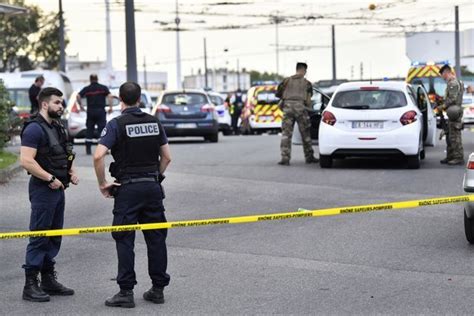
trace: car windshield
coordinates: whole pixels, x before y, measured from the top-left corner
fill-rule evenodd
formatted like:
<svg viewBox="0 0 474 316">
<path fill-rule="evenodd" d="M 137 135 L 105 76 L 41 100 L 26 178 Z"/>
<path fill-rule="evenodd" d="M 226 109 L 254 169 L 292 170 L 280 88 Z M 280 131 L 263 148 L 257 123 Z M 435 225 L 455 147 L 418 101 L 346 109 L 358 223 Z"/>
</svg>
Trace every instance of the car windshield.
<svg viewBox="0 0 474 316">
<path fill-rule="evenodd" d="M 212 103 L 215 105 L 223 105 L 224 103 L 224 99 L 222 97 L 215 95 L 209 95 L 210 98 Z"/>
<path fill-rule="evenodd" d="M 256 98 L 258 103 L 261 104 L 277 104 L 279 101 L 280 100 L 275 94 L 276 91 L 272 90 L 269 90 L 265 91 L 261 91 L 257 93 Z"/>
<path fill-rule="evenodd" d="M 168 94 L 163 97 L 163 99 L 162 103 L 168 105 L 202 105 L 208 103 L 206 96 L 204 94 L 196 93 L 176 93 L 174 94 Z"/>
<path fill-rule="evenodd" d="M 332 106 L 337 108 L 360 109 L 385 109 L 402 107 L 407 105 L 407 101 L 403 92 L 391 90 L 354 90 L 352 91 L 343 91 L 336 94 L 333 101 Z"/>
</svg>

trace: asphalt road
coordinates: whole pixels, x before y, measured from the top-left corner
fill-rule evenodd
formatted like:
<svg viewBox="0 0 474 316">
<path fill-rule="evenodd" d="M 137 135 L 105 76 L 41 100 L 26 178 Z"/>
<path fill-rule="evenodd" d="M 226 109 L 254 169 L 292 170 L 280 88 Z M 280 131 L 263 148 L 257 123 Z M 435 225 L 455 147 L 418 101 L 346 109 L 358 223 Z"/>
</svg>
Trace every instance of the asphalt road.
<svg viewBox="0 0 474 316">
<path fill-rule="evenodd" d="M 142 293 L 151 286 L 147 275 L 145 243 L 140 232 L 136 241 L 136 268 L 139 283 L 135 290 L 137 307 L 133 310 L 112 309 L 104 306 L 104 300 L 118 290 L 114 280 L 117 264 L 114 241 L 109 234 L 85 235 L 64 238 L 57 264 L 60 281 L 76 290 L 74 297 L 53 297 L 50 303 L 31 303 L 20 300 L 24 280 L 22 268 L 26 240 L 0 240 L 0 314 L 181 314 L 472 314 L 474 306 L 474 249 L 464 238 L 462 205 L 446 205 L 426 208 L 236 225 L 172 229 L 168 238 L 170 285 L 165 292 L 167 302 L 163 305 L 150 304 L 142 299 Z M 420 170 L 407 170 L 402 162 L 390 160 L 351 160 L 337 163 L 335 168 L 323 170 L 316 165 L 305 165 L 301 146 L 294 146 L 292 164 L 288 167 L 276 165 L 279 158 L 279 136 L 222 137 L 218 144 L 204 143 L 199 140 L 173 141 L 171 145 L 173 161 L 165 180 L 167 220 L 197 219 L 290 211 L 305 208 L 311 209 L 463 194 L 462 185 L 463 167 L 449 167 L 438 164 L 444 153 L 443 144 L 427 149 L 427 157 Z M 81 184 L 68 190 L 65 227 L 77 227 L 107 225 L 112 222 L 112 200 L 103 199 L 98 191 L 90 157 L 85 156 L 83 147 L 77 146 L 77 165 L 81 180 Z M 22 174 L 6 185 L 0 186 L 1 219 L 0 231 L 18 231 L 27 229 L 29 220 L 29 206 L 26 175 Z M 466 155 L 474 150 L 473 133 L 464 134 Z"/>
</svg>

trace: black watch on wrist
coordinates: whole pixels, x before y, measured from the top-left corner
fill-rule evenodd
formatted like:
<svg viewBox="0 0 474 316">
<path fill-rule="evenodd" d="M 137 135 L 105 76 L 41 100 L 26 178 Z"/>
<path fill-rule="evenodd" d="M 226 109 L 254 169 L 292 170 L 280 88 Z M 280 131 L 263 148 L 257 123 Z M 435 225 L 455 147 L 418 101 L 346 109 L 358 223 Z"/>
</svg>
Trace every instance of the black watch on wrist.
<svg viewBox="0 0 474 316">
<path fill-rule="evenodd" d="M 50 180 L 48 181 L 48 185 L 49 184 L 53 183 L 56 179 L 57 178 L 53 175 L 52 175 Z"/>
</svg>

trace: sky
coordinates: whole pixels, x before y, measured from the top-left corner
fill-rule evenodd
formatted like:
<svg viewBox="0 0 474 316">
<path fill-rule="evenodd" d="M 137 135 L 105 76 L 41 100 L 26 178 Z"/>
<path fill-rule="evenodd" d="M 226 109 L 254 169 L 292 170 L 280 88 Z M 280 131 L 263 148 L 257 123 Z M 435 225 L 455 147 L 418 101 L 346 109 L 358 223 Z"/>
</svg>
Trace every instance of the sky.
<svg viewBox="0 0 474 316">
<path fill-rule="evenodd" d="M 276 72 L 276 27 L 273 22 L 276 16 L 282 21 L 278 24 L 279 60 L 279 73 L 286 76 L 293 74 L 296 62 L 303 61 L 309 64 L 307 78 L 312 81 L 332 78 L 331 25 L 335 25 L 337 78 L 361 79 L 361 63 L 363 68 L 362 78 L 377 77 L 405 77 L 410 64 L 405 51 L 405 32 L 442 30 L 454 31 L 454 6 L 459 4 L 460 30 L 474 28 L 474 0 L 397 0 L 372 1 L 358 0 L 350 1 L 333 0 L 179 0 L 181 27 L 180 37 L 183 77 L 204 68 L 203 39 L 207 40 L 208 67 L 235 70 L 238 64 L 248 70 Z M 137 60 L 140 71 L 146 58 L 147 70 L 167 71 L 169 86 L 176 82 L 176 31 L 166 29 L 174 28 L 175 10 L 175 0 L 135 0 Z M 106 60 L 105 0 L 63 0 L 63 8 L 70 42 L 66 51 L 68 55 L 78 55 L 81 60 Z M 126 69 L 124 0 L 110 0 L 113 55 L 113 69 Z M 58 11 L 58 0 L 26 0 L 27 4 L 37 5 L 46 12 Z M 376 5 L 374 10 L 368 9 L 371 4 Z"/>
</svg>

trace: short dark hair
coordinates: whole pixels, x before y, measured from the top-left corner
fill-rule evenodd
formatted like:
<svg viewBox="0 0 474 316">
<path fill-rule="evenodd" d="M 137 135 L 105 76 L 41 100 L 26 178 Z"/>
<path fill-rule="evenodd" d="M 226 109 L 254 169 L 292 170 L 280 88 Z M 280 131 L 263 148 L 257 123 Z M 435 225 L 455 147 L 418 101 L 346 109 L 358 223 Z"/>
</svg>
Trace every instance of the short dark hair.
<svg viewBox="0 0 474 316">
<path fill-rule="evenodd" d="M 48 102 L 52 95 L 53 96 L 54 95 L 62 98 L 63 94 L 59 89 L 52 87 L 48 87 L 43 89 L 42 89 L 38 95 L 38 102 L 41 106 L 41 103 L 45 101 Z"/>
<path fill-rule="evenodd" d="M 90 81 L 93 82 L 98 82 L 98 78 L 97 74 L 91 74 L 90 77 Z"/>
<path fill-rule="evenodd" d="M 452 70 L 450 65 L 449 64 L 445 64 L 440 68 L 439 73 L 441 76 L 445 71 L 449 71 L 451 72 Z"/>
<path fill-rule="evenodd" d="M 306 63 L 298 62 L 296 66 L 296 70 L 300 70 L 301 69 L 307 70 L 308 66 Z"/>
<path fill-rule="evenodd" d="M 119 89 L 119 95 L 122 101 L 127 105 L 132 106 L 130 105 L 135 105 L 139 100 L 141 96 L 141 88 L 137 83 L 133 82 L 127 82 L 123 84 L 122 84 Z"/>
<path fill-rule="evenodd" d="M 39 77 L 38 75 L 35 79 L 35 83 L 39 81 L 45 81 L 45 79 L 41 74 Z"/>
</svg>

